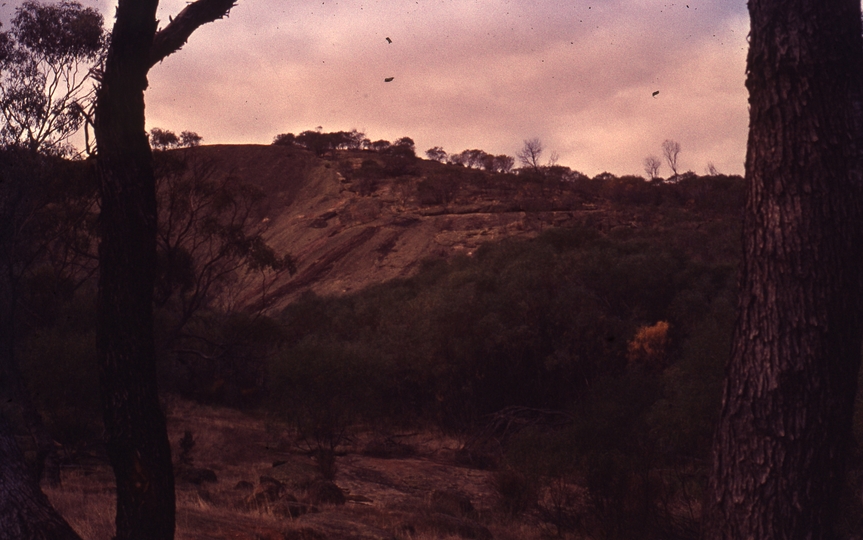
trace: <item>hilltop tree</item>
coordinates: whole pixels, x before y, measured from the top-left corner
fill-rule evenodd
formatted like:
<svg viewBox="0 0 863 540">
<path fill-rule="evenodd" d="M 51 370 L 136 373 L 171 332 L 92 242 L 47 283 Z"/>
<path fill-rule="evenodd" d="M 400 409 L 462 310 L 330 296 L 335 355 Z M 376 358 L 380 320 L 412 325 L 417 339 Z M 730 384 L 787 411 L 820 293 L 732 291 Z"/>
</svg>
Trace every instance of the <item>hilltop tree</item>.
<svg viewBox="0 0 863 540">
<path fill-rule="evenodd" d="M 442 163 L 446 161 L 447 157 L 447 153 L 443 149 L 442 147 L 438 146 L 431 148 L 426 151 L 426 156 L 431 160 L 437 161 Z"/>
<path fill-rule="evenodd" d="M 672 171 L 672 177 L 678 177 L 678 159 L 681 151 L 681 147 L 679 143 L 670 139 L 666 139 L 662 144 L 663 155 L 670 168 Z"/>
<path fill-rule="evenodd" d="M 86 120 L 94 94 L 93 75 L 102 55 L 105 41 L 102 16 L 95 10 L 72 1 L 65 1 L 58 4 L 43 4 L 28 0 L 18 7 L 11 23 L 11 31 L 0 33 L 0 115 L 3 123 L 0 129 L 0 140 L 7 146 L 23 146 L 32 151 L 67 153 L 66 140 L 79 130 Z"/>
<path fill-rule="evenodd" d="M 150 144 L 153 149 L 162 151 L 170 149 L 198 146 L 203 138 L 196 133 L 189 131 L 183 131 L 179 137 L 174 132 L 156 127 L 151 129 L 149 136 Z"/>
<path fill-rule="evenodd" d="M 194 147 L 199 146 L 203 138 L 194 132 L 188 131 L 183 131 L 180 135 L 180 147 Z"/>
<path fill-rule="evenodd" d="M 318 131 L 306 130 L 295 137 L 294 143 L 314 152 L 319 157 L 323 155 L 334 147 L 333 143 L 335 142 L 330 135 Z"/>
<path fill-rule="evenodd" d="M 153 149 L 160 150 L 165 150 L 179 147 L 180 140 L 175 133 L 169 130 L 165 130 L 156 127 L 151 129 L 149 136 L 150 144 Z"/>
<path fill-rule="evenodd" d="M 855 0 L 750 0 L 750 46 L 747 63 L 750 115 L 746 173 L 748 183 L 738 317 L 714 446 L 715 458 L 705 506 L 703 528 L 706 539 L 835 539 L 833 528 L 839 519 L 838 499 L 851 446 L 851 425 L 860 361 L 863 320 L 863 254 L 863 183 L 861 179 L 861 141 L 860 101 L 863 94 L 863 47 L 860 3 Z"/>
<path fill-rule="evenodd" d="M 101 86 L 97 94 L 95 125 L 101 198 L 98 312 L 98 344 L 102 397 L 108 452 L 117 483 L 117 539 L 173 539 L 175 523 L 175 506 L 173 473 L 165 418 L 158 401 L 153 328 L 153 299 L 156 274 L 156 195 L 153 159 L 145 129 L 144 97 L 149 69 L 182 47 L 197 27 L 224 17 L 234 5 L 234 0 L 198 0 L 186 6 L 165 28 L 157 31 L 156 11 L 159 0 L 119 0 Z"/>
<path fill-rule="evenodd" d="M 415 152 L 415 142 L 409 137 L 405 136 L 398 139 L 393 143 L 393 146 L 403 147 L 410 150 L 411 152 Z"/>
<path fill-rule="evenodd" d="M 503 154 L 494 157 L 493 164 L 494 170 L 501 173 L 507 173 L 511 172 L 514 166 L 515 161 L 513 157 Z"/>
<path fill-rule="evenodd" d="M 283 134 L 279 134 L 274 137 L 272 144 L 275 145 L 292 146 L 295 144 L 296 136 L 292 133 L 285 133 Z"/>
<path fill-rule="evenodd" d="M 402 158 L 415 158 L 416 156 L 414 141 L 409 137 L 403 137 L 398 139 L 389 147 L 385 151 L 385 153 Z"/>
<path fill-rule="evenodd" d="M 390 141 L 384 140 L 380 140 L 369 143 L 369 149 L 376 152 L 382 152 L 390 148 L 392 145 Z"/>
<path fill-rule="evenodd" d="M 537 138 L 533 138 L 528 140 L 523 141 L 523 146 L 516 154 L 516 156 L 524 168 L 531 168 L 536 171 L 540 171 L 540 158 L 544 150 L 540 139 Z"/>
<path fill-rule="evenodd" d="M 658 172 L 660 168 L 662 163 L 660 159 L 657 156 L 651 155 L 644 159 L 643 163 L 645 172 L 651 180 L 658 178 Z"/>
<path fill-rule="evenodd" d="M 716 176 L 720 175 L 720 173 L 717 168 L 713 162 L 708 162 L 706 168 L 706 172 L 708 176 Z"/>
</svg>

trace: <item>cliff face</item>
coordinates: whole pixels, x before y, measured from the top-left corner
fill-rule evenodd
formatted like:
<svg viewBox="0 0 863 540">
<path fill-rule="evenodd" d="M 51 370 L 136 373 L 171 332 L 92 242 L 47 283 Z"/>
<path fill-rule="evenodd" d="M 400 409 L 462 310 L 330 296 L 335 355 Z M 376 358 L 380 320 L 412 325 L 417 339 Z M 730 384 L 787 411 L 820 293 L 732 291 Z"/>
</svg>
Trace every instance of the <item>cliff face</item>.
<svg viewBox="0 0 863 540">
<path fill-rule="evenodd" d="M 654 227 L 661 219 L 654 204 L 643 205 L 639 211 L 622 210 L 577 182 L 498 174 L 425 160 L 363 151 L 340 151 L 322 158 L 297 147 L 248 145 L 216 145 L 191 149 L 214 166 L 219 174 L 236 176 L 243 182 L 259 186 L 266 195 L 263 208 L 267 241 L 280 253 L 291 253 L 297 261 L 297 274 L 280 276 L 267 290 L 267 308 L 279 309 L 307 290 L 320 295 L 343 294 L 394 278 L 410 276 L 424 259 L 469 255 L 482 243 L 513 237 L 533 237 L 549 227 L 570 226 L 580 223 L 603 229 Z M 261 300 L 260 282 L 250 283 L 237 299 L 240 305 L 253 305 Z"/>
</svg>

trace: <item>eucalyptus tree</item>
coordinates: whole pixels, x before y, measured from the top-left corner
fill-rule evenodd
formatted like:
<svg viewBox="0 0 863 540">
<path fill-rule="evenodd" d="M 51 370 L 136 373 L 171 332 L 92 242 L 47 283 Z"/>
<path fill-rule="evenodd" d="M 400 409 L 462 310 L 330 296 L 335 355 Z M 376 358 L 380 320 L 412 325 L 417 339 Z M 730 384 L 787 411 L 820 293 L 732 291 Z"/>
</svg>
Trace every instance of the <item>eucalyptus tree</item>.
<svg viewBox="0 0 863 540">
<path fill-rule="evenodd" d="M 102 15 L 71 0 L 49 5 L 29 0 L 17 8 L 11 22 L 11 31 L 0 33 L 0 140 L 5 146 L 22 146 L 35 152 L 68 154 L 72 151 L 67 140 L 84 126 L 92 112 L 92 106 L 101 60 L 106 42 Z"/>
<path fill-rule="evenodd" d="M 714 447 L 715 456 L 702 526 L 706 539 L 833 539 L 845 466 L 851 447 L 851 424 L 860 363 L 863 304 L 863 142 L 863 41 L 861 37 L 861 7 L 858 0 L 749 0 L 750 46 L 747 61 L 750 119 L 746 166 L 748 192 L 744 223 L 744 245 L 737 322 Z"/>
<path fill-rule="evenodd" d="M 144 96 L 150 68 L 181 48 L 198 27 L 226 16 L 235 0 L 197 0 L 187 6 L 159 31 L 156 15 L 159 0 L 119 0 L 95 108 L 95 134 L 98 147 L 98 173 L 101 197 L 98 311 L 98 343 L 102 400 L 109 457 L 117 482 L 116 539 L 171 539 L 175 532 L 175 503 L 173 473 L 164 414 L 159 405 L 156 380 L 153 305 L 156 275 L 157 215 L 153 158 L 145 128 Z"/>
</svg>

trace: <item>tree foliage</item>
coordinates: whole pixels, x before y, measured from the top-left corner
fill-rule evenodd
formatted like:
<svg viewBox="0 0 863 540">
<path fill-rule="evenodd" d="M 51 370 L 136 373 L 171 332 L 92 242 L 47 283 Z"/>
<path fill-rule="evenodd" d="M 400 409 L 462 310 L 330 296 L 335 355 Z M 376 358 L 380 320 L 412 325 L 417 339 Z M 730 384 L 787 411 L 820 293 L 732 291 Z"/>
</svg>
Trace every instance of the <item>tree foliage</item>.
<svg viewBox="0 0 863 540">
<path fill-rule="evenodd" d="M 265 194 L 258 188 L 242 182 L 235 175 L 218 173 L 208 161 L 198 156 L 194 151 L 162 152 L 155 155 L 159 220 L 157 239 L 158 269 L 155 297 L 156 306 L 169 309 L 173 321 L 169 332 L 175 337 L 196 313 L 219 302 L 229 305 L 229 288 L 245 278 L 248 273 L 275 273 L 268 280 L 283 272 L 294 273 L 295 265 L 291 255 L 279 255 L 263 240 L 269 221 L 260 213 Z"/>
<path fill-rule="evenodd" d="M 11 23 L 11 30 L 0 35 L 0 110 L 3 122 L 0 137 L 5 145 L 22 145 L 33 151 L 67 153 L 71 151 L 66 143 L 90 118 L 94 91 L 95 77 L 106 42 L 102 17 L 95 9 L 87 8 L 76 2 L 66 1 L 56 4 L 43 4 L 29 0 L 18 7 Z"/>
<path fill-rule="evenodd" d="M 442 163 L 446 161 L 448 155 L 442 147 L 437 146 L 427 150 L 426 155 L 430 160 L 437 161 Z"/>
<path fill-rule="evenodd" d="M 343 131 L 327 133 L 316 130 L 308 130 L 296 135 L 289 133 L 280 134 L 275 137 L 272 144 L 276 145 L 291 146 L 295 145 L 309 150 L 320 156 L 336 150 L 357 150 L 362 148 L 366 140 L 365 134 L 354 129 L 348 132 Z"/>
</svg>

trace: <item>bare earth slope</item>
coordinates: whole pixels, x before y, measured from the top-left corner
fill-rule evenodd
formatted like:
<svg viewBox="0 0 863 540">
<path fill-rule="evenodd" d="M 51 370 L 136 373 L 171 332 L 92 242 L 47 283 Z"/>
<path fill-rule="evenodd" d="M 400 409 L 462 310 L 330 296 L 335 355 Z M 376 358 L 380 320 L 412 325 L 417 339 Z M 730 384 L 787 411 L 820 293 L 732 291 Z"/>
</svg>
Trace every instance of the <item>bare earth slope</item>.
<svg viewBox="0 0 863 540">
<path fill-rule="evenodd" d="M 533 183 L 512 175 L 502 175 L 419 159 L 394 162 L 394 157 L 366 151 L 340 151 L 320 159 L 304 149 L 283 146 L 217 145 L 193 149 L 201 158 L 212 161 L 220 174 L 230 174 L 265 190 L 269 243 L 280 252 L 291 253 L 298 262 L 298 274 L 282 277 L 270 288 L 271 308 L 281 308 L 307 289 L 321 295 L 345 293 L 391 279 L 410 275 L 424 258 L 450 256 L 457 253 L 471 254 L 481 243 L 508 237 L 532 237 L 548 227 L 588 220 L 599 211 L 589 198 L 560 183 Z M 259 290 L 251 286 L 239 303 L 251 304 L 259 299 Z"/>
</svg>

